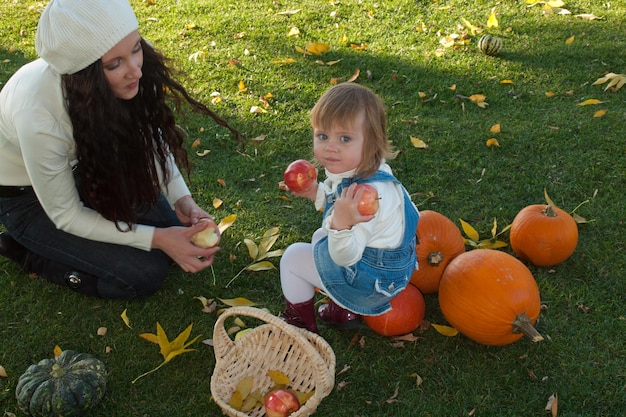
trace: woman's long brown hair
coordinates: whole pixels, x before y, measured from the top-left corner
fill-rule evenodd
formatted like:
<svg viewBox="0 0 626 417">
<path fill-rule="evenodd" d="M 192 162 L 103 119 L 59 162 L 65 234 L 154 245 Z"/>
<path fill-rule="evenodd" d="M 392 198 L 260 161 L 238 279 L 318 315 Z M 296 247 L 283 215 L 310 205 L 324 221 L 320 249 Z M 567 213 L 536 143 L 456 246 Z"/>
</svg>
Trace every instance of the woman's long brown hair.
<svg viewBox="0 0 626 417">
<path fill-rule="evenodd" d="M 238 142 L 242 143 L 239 132 L 201 103 L 193 99 L 182 85 L 175 80 L 166 64 L 166 58 L 142 39 L 144 60 L 139 92 L 132 100 L 121 100 L 114 96 L 106 80 L 100 60 L 75 74 L 62 76 L 62 82 L 77 149 L 78 165 L 77 175 L 81 197 L 85 204 L 116 224 L 119 230 L 131 228 L 136 222 L 138 215 L 156 203 L 161 191 L 160 184 L 167 184 L 169 180 L 168 157 L 171 152 L 179 167 L 189 173 L 190 164 L 183 144 L 185 132 L 176 125 L 174 114 L 168 102 L 176 107 L 186 101 L 194 111 L 211 116 L 218 124 L 227 128 Z M 163 173 L 163 178 L 159 178 L 159 171 Z"/>
</svg>

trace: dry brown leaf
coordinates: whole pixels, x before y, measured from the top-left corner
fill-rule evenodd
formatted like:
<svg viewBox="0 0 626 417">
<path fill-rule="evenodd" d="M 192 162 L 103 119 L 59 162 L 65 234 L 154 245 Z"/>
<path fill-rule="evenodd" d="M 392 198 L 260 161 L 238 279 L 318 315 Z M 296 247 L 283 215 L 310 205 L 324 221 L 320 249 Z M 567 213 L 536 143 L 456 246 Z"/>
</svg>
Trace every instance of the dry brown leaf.
<svg viewBox="0 0 626 417">
<path fill-rule="evenodd" d="M 105 336 L 107 332 L 107 328 L 105 327 L 99 327 L 97 330 L 97 335 L 100 336 Z"/>
<path fill-rule="evenodd" d="M 8 377 L 8 375 L 6 370 L 1 364 L 0 366 L 0 377 L 4 377 L 4 378 Z"/>
</svg>

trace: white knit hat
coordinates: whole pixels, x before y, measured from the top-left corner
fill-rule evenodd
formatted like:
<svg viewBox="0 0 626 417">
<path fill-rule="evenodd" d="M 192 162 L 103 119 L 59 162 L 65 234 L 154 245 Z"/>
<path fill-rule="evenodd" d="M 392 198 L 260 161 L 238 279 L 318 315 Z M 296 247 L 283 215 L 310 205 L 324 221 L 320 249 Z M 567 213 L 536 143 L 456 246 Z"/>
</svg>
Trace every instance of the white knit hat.
<svg viewBox="0 0 626 417">
<path fill-rule="evenodd" d="M 35 40 L 37 53 L 55 70 L 61 74 L 73 74 L 87 67 L 99 59 L 130 33 L 138 29 L 138 24 L 135 14 L 127 0 L 51 0 L 44 10 L 39 21 Z"/>
</svg>

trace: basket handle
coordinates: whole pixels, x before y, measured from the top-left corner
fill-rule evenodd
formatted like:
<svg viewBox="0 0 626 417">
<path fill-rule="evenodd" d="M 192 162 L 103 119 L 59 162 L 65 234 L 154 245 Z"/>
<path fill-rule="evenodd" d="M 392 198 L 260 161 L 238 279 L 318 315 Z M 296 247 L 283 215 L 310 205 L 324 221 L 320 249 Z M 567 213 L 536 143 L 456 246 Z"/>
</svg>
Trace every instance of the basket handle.
<svg viewBox="0 0 626 417">
<path fill-rule="evenodd" d="M 235 306 L 227 309 L 219 316 L 214 326 L 214 352 L 222 358 L 236 344 L 228 335 L 225 328 L 224 323 L 228 317 L 240 315 L 256 318 L 276 326 L 286 333 L 299 337 L 301 342 L 305 341 L 304 337 L 300 334 L 298 329 L 280 319 L 264 310 L 247 306 Z"/>
<path fill-rule="evenodd" d="M 243 315 L 259 319 L 278 328 L 293 337 L 304 350 L 316 355 L 312 365 L 316 367 L 320 375 L 328 373 L 328 368 L 324 361 L 310 341 L 303 335 L 306 330 L 301 329 L 289 324 L 267 311 L 252 307 L 246 306 L 236 306 L 228 309 L 221 314 L 215 324 L 213 337 L 216 359 L 223 358 L 235 346 L 235 342 L 227 334 L 224 324 L 226 318 L 237 315 Z M 313 336 L 321 337 L 318 334 Z"/>
</svg>

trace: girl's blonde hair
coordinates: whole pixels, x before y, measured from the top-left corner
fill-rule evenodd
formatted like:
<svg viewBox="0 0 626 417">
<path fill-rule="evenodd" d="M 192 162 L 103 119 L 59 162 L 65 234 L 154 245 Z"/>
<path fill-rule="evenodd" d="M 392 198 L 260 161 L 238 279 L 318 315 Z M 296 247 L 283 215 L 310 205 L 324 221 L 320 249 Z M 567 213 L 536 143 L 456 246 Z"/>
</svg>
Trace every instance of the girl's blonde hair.
<svg viewBox="0 0 626 417">
<path fill-rule="evenodd" d="M 367 88 L 358 84 L 350 83 L 343 83 L 332 87 L 324 93 L 312 109 L 310 118 L 311 124 L 314 128 L 328 130 L 339 124 L 349 126 L 362 112 L 364 116 L 364 124 L 363 128 L 365 140 L 363 146 L 361 164 L 357 167 L 356 174 L 361 177 L 367 177 L 373 175 L 379 167 L 383 160 L 393 159 L 397 154 L 392 149 L 387 137 L 387 126 L 384 105 L 380 97 Z"/>
</svg>

